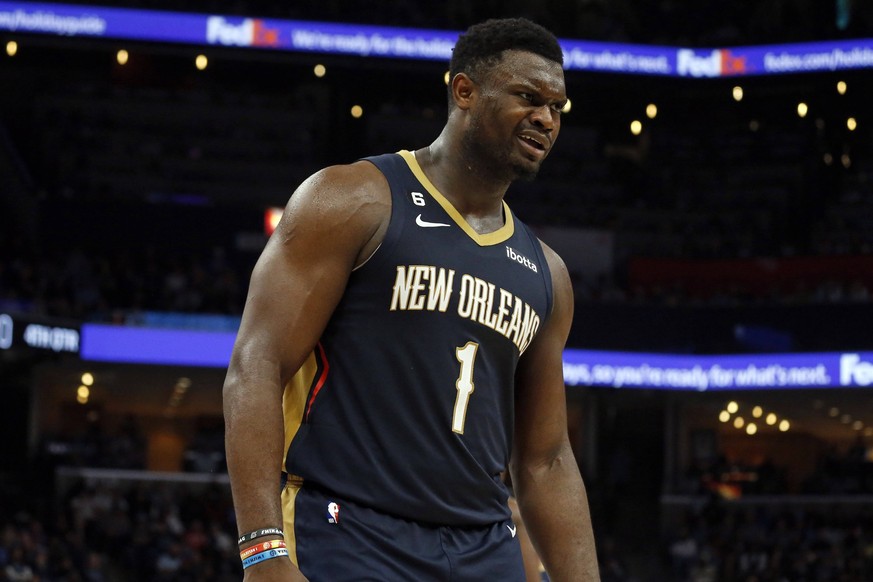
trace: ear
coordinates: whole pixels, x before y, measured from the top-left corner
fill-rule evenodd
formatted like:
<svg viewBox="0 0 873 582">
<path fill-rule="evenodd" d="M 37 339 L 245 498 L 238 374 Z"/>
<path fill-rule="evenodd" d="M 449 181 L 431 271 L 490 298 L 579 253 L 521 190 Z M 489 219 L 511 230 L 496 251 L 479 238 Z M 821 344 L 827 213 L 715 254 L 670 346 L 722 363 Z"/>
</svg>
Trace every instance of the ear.
<svg viewBox="0 0 873 582">
<path fill-rule="evenodd" d="M 464 110 L 469 109 L 475 101 L 478 89 L 476 84 L 466 73 L 457 73 L 451 81 L 452 91 L 452 96 L 458 108 Z"/>
</svg>

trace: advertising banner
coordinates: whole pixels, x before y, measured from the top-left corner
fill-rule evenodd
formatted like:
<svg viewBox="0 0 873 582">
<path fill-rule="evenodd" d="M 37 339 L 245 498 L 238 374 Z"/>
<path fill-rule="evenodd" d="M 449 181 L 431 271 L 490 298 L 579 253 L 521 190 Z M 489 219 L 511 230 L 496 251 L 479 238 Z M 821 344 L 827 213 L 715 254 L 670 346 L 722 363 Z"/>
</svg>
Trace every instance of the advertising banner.
<svg viewBox="0 0 873 582">
<path fill-rule="evenodd" d="M 403 59 L 448 61 L 460 31 L 451 31 L 289 20 L 77 5 L 0 1 L 0 31 L 72 37 L 76 36 L 213 46 Z M 785 45 L 695 49 L 680 47 L 651 46 L 561 39 L 566 70 L 643 75 L 653 75 L 702 78 L 832 71 L 873 67 L 873 38 Z"/>
<path fill-rule="evenodd" d="M 707 391 L 788 388 L 866 387 L 873 385 L 873 352 L 839 353 L 811 353 L 719 355 L 696 356 L 572 350 L 564 352 L 564 378 L 568 385 Z"/>
</svg>

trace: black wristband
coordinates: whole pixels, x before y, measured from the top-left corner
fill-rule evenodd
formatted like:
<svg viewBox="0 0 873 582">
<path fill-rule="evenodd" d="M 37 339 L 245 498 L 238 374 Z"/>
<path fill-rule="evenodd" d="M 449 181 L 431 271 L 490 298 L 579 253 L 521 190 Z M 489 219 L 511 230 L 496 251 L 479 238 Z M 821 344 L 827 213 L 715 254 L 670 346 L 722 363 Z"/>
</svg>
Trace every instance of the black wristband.
<svg viewBox="0 0 873 582">
<path fill-rule="evenodd" d="M 284 537 L 284 533 L 281 528 L 273 527 L 258 529 L 243 535 L 239 538 L 238 543 L 239 547 L 245 543 L 260 537 L 271 535 L 278 535 Z"/>
</svg>

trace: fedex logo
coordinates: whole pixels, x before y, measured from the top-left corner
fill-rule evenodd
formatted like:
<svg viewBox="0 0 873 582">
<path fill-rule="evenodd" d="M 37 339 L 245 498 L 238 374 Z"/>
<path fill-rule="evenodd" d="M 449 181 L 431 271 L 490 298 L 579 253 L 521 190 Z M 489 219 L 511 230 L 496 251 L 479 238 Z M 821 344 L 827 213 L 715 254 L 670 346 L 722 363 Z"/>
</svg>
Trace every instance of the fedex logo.
<svg viewBox="0 0 873 582">
<path fill-rule="evenodd" d="M 229 46 L 275 47 L 279 45 L 279 29 L 268 28 L 263 20 L 246 18 L 235 24 L 220 16 L 209 16 L 207 20 L 206 41 L 210 44 L 218 44 Z"/>
<path fill-rule="evenodd" d="M 713 50 L 708 53 L 702 54 L 690 49 L 678 49 L 677 54 L 677 74 L 682 76 L 703 77 L 715 77 L 747 73 L 746 56 L 735 56 L 730 50 L 724 49 Z"/>
<path fill-rule="evenodd" d="M 861 361 L 859 354 L 851 353 L 847 354 L 842 354 L 840 358 L 840 384 L 844 386 L 852 385 L 867 386 L 873 384 L 873 363 L 865 361 Z"/>
<path fill-rule="evenodd" d="M 730 50 L 724 49 L 719 51 L 721 54 L 721 69 L 722 75 L 731 75 L 744 74 L 749 71 L 746 62 L 747 56 L 734 56 Z"/>
<path fill-rule="evenodd" d="M 715 77 L 720 76 L 721 70 L 721 57 L 718 50 L 711 51 L 710 55 L 704 56 L 699 56 L 695 51 L 688 49 L 679 49 L 677 53 L 677 73 L 682 76 L 705 77 Z"/>
</svg>

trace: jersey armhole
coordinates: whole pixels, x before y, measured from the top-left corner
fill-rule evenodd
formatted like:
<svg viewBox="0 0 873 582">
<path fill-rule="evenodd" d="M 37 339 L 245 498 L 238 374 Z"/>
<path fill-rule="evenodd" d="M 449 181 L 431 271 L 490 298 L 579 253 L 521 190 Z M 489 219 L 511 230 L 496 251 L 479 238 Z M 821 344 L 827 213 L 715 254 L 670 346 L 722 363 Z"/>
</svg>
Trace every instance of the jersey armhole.
<svg viewBox="0 0 873 582">
<path fill-rule="evenodd" d="M 382 257 L 395 245 L 399 235 L 395 226 L 398 211 L 397 206 L 397 198 L 390 177 L 383 166 L 376 161 L 382 158 L 389 157 L 393 154 L 385 154 L 387 155 L 363 158 L 361 159 L 374 165 L 384 177 L 389 188 L 389 196 L 390 210 L 388 224 L 386 228 L 382 239 L 373 251 L 359 264 L 352 269 L 352 274 L 371 264 L 377 264 Z"/>
<path fill-rule="evenodd" d="M 356 271 L 367 265 L 371 258 L 373 258 L 381 248 L 384 242 L 384 238 L 366 259 L 352 269 L 352 273 Z M 389 220 L 389 229 L 390 227 L 390 218 Z M 393 203 L 392 208 L 393 210 Z M 387 229 L 386 234 L 387 236 Z"/>
</svg>

